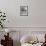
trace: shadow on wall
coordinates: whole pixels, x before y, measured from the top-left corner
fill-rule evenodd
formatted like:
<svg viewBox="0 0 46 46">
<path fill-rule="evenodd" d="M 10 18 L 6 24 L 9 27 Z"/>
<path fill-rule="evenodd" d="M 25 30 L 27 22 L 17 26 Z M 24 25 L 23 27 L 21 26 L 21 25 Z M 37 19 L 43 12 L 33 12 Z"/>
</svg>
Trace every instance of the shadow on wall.
<svg viewBox="0 0 46 46">
<path fill-rule="evenodd" d="M 14 40 L 13 41 L 13 46 L 21 46 L 21 45 L 20 41 Z"/>
</svg>

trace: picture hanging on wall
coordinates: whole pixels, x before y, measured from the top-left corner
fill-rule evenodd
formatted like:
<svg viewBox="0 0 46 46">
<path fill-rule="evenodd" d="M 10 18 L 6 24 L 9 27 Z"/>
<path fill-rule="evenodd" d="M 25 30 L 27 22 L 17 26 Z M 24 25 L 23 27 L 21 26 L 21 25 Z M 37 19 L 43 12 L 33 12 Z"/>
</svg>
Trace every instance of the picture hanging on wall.
<svg viewBox="0 0 46 46">
<path fill-rule="evenodd" d="M 20 16 L 28 16 L 28 6 L 20 6 Z"/>
</svg>

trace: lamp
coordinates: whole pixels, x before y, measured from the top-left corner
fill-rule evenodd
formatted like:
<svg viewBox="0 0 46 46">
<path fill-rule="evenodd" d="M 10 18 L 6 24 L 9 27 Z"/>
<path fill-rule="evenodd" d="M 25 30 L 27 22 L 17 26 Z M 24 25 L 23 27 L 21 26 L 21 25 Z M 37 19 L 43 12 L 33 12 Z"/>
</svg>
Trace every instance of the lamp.
<svg viewBox="0 0 46 46">
<path fill-rule="evenodd" d="M 9 29 L 5 29 L 5 31 L 7 34 L 8 37 L 9 35 Z"/>
</svg>

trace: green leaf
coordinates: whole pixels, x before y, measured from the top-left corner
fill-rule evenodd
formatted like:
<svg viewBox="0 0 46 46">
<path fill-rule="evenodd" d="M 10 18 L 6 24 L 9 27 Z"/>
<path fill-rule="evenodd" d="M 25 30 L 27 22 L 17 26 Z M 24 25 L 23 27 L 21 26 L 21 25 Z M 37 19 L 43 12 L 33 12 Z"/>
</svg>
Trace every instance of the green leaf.
<svg viewBox="0 0 46 46">
<path fill-rule="evenodd" d="M 3 25 L 0 26 L 3 28 Z"/>
<path fill-rule="evenodd" d="M 4 14 L 5 16 L 5 13 Z"/>
<path fill-rule="evenodd" d="M 0 13 L 2 13 L 1 11 Z"/>
<path fill-rule="evenodd" d="M 4 16 L 2 17 L 7 17 L 5 16 Z"/>
</svg>

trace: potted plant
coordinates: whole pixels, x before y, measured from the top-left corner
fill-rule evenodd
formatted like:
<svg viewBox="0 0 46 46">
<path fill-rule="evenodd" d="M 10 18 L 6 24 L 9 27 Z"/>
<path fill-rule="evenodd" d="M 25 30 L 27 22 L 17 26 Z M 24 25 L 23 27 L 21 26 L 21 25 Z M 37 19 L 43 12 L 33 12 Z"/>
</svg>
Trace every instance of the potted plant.
<svg viewBox="0 0 46 46">
<path fill-rule="evenodd" d="M 6 19 L 6 16 L 4 12 L 0 11 L 0 27 L 3 28 L 4 28 L 4 23 Z"/>
</svg>

